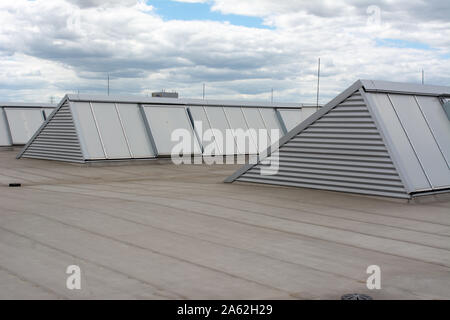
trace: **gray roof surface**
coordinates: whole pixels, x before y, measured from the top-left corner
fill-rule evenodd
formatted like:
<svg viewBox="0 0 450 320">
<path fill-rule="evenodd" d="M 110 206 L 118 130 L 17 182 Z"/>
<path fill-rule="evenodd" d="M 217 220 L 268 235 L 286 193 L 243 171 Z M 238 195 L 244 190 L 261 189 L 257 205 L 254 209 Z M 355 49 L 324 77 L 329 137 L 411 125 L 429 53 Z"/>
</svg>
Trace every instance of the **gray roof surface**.
<svg viewBox="0 0 450 320">
<path fill-rule="evenodd" d="M 2 268 L 0 272 L 0 299 L 221 299 L 339 299 L 342 294 L 350 292 L 369 294 L 375 299 L 450 299 L 450 257 L 449 227 L 450 194 L 410 203 L 309 189 L 281 188 L 265 185 L 252 186 L 223 184 L 221 180 L 238 166 L 175 165 L 158 161 L 135 162 L 120 166 L 83 166 L 30 159 L 14 161 L 15 151 L 1 151 L 0 156 L 0 185 L 16 182 L 23 183 L 22 189 L 3 187 L 0 196 L 1 226 L 0 249 Z M 82 290 L 66 290 L 64 269 L 75 263 L 82 269 Z M 368 290 L 366 286 L 366 267 L 375 263 L 382 268 L 382 290 Z"/>
</svg>

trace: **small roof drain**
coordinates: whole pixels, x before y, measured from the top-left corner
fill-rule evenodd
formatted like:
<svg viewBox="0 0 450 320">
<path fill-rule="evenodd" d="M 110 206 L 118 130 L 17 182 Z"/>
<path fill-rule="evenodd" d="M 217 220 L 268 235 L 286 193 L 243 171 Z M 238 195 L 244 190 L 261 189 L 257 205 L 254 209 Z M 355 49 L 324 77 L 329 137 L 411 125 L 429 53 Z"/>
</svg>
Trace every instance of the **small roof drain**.
<svg viewBox="0 0 450 320">
<path fill-rule="evenodd" d="M 354 293 L 350 294 L 346 294 L 341 297 L 341 300 L 373 300 L 373 298 L 367 295 L 361 294 Z"/>
</svg>

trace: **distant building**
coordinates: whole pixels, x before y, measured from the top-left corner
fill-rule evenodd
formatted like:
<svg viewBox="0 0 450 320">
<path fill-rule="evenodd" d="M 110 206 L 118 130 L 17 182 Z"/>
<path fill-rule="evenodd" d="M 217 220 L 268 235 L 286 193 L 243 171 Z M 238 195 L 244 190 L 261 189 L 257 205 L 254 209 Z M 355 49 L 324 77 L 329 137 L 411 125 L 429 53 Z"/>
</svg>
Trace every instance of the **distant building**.
<svg viewBox="0 0 450 320">
<path fill-rule="evenodd" d="M 179 96 L 177 92 L 168 92 L 162 91 L 160 92 L 154 92 L 152 93 L 152 97 L 170 98 L 178 98 Z"/>
</svg>

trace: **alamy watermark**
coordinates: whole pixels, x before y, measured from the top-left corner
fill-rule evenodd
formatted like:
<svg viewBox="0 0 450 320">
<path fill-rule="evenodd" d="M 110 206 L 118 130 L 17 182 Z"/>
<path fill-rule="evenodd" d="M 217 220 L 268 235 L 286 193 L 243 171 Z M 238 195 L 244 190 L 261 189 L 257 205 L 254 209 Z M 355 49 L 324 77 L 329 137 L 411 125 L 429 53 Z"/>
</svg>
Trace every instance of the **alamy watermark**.
<svg viewBox="0 0 450 320">
<path fill-rule="evenodd" d="M 373 26 L 377 27 L 381 26 L 382 22 L 382 11 L 380 7 L 375 5 L 372 5 L 367 8 L 366 12 L 368 16 L 367 21 L 367 26 Z"/>
<path fill-rule="evenodd" d="M 367 268 L 366 273 L 371 275 L 367 278 L 366 285 L 369 290 L 380 290 L 381 288 L 381 268 L 377 265 L 372 265 Z"/>
<path fill-rule="evenodd" d="M 278 148 L 281 135 L 279 129 L 274 129 L 270 130 L 264 129 L 229 129 L 221 130 L 214 128 L 210 128 L 204 130 L 202 121 L 194 121 L 194 131 L 182 128 L 174 130 L 171 135 L 171 140 L 174 144 L 171 151 L 171 158 L 173 163 L 178 165 L 183 164 L 200 164 L 204 163 L 209 165 L 218 164 L 255 164 L 259 162 L 263 165 L 261 169 L 261 175 L 274 175 L 278 173 L 279 167 L 279 155 Z M 247 159 L 241 155 L 249 156 Z"/>
<path fill-rule="evenodd" d="M 67 267 L 66 272 L 69 275 L 66 280 L 66 288 L 70 290 L 81 290 L 81 268 L 77 265 L 71 265 Z"/>
</svg>

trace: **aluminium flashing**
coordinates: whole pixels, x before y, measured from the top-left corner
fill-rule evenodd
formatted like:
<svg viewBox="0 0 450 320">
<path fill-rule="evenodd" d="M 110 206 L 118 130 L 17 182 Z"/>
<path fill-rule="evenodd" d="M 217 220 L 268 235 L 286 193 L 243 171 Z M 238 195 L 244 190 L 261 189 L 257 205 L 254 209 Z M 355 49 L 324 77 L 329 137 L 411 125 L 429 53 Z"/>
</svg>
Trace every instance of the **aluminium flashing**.
<svg viewBox="0 0 450 320">
<path fill-rule="evenodd" d="M 0 102 L 0 108 L 6 107 L 10 107 L 15 108 L 15 107 L 20 108 L 56 108 L 57 106 L 56 104 L 40 103 L 30 103 L 22 102 L 24 103 L 18 102 Z"/>
<path fill-rule="evenodd" d="M 429 85 L 409 83 L 402 83 L 386 81 L 372 80 L 359 80 L 361 84 L 364 88 L 366 92 L 392 93 L 401 94 L 415 95 L 434 96 L 438 97 L 443 96 L 450 96 L 450 87 L 446 86 Z"/>
<path fill-rule="evenodd" d="M 153 105 L 151 104 L 164 105 L 202 106 L 215 106 L 219 107 L 224 106 L 246 107 L 275 108 L 309 108 L 318 107 L 314 104 L 290 103 L 272 103 L 253 101 L 218 100 L 187 99 L 163 98 L 149 97 L 112 95 L 108 96 L 80 94 L 67 94 L 66 96 L 70 101 L 85 102 L 127 103 Z"/>
</svg>

